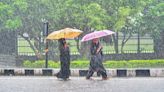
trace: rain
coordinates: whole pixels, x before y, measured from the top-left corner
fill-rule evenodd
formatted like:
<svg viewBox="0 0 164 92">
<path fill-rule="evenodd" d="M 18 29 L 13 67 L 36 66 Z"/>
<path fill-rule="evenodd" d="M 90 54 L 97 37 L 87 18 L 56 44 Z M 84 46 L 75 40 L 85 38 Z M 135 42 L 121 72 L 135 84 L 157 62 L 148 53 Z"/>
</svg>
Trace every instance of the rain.
<svg viewBox="0 0 164 92">
<path fill-rule="evenodd" d="M 9 0 L 0 2 L 1 6 L 1 14 L 0 19 L 1 23 L 0 27 L 1 37 L 0 35 L 1 43 L 0 47 L 1 51 L 1 65 L 4 65 L 8 67 L 12 65 L 11 67 L 24 67 L 23 62 L 27 60 L 31 61 L 44 60 L 46 52 L 45 54 L 46 43 L 45 39 L 48 34 L 56 30 L 56 31 L 66 27 L 75 28 L 82 30 L 83 34 L 76 38 L 68 40 L 71 50 L 72 60 L 76 60 L 81 58 L 88 58 L 88 44 L 91 42 L 81 43 L 80 41 L 85 34 L 95 31 L 107 29 L 116 32 L 116 35 L 107 36 L 100 39 L 103 46 L 103 51 L 105 55 L 105 60 L 124 60 L 147 59 L 159 59 L 163 57 L 163 50 L 164 46 L 163 37 L 163 20 L 162 1 L 158 0 L 158 2 L 153 0 L 147 1 L 122 1 L 116 2 L 113 0 L 109 1 L 105 1 L 101 0 L 92 1 L 82 0 L 84 1 L 76 0 L 66 0 L 68 1 L 60 0 L 40 0 L 42 1 L 36 0 L 35 1 L 29 0 L 15 1 L 9 2 Z M 55 61 L 59 61 L 58 56 L 59 52 L 58 49 L 58 45 L 57 41 L 53 40 L 54 41 L 48 41 L 48 59 Z M 13 57 L 14 60 L 6 62 L 5 57 Z M 44 22 L 48 22 L 48 27 L 46 32 L 46 23 Z M 10 64 L 10 62 L 14 62 L 14 64 Z M 156 3 L 155 5 L 151 3 Z"/>
<path fill-rule="evenodd" d="M 58 37 L 55 35 L 54 39 L 47 39 L 48 35 L 54 32 L 67 28 L 76 29 L 82 31 L 75 37 L 67 37 L 63 36 L 62 38 L 65 38 L 70 51 L 69 50 L 70 58 L 70 76 L 73 77 L 78 75 L 79 76 L 85 77 L 89 68 L 92 55 L 91 56 L 90 49 L 90 44 L 93 42 L 90 40 L 83 42 L 82 39 L 87 34 L 98 31 L 107 30 L 114 32 L 114 34 L 107 35 L 102 37 L 99 37 L 99 41 L 102 46 L 103 58 L 102 63 L 106 69 L 108 77 L 116 77 L 120 71 L 120 76 L 129 76 L 126 69 L 148 69 L 143 72 L 136 73 L 134 76 L 151 76 L 151 71 L 147 70 L 150 69 L 163 69 L 164 67 L 164 4 L 163 0 L 95 0 L 0 0 L 0 76 L 8 75 L 10 76 L 14 76 L 18 73 L 20 75 L 35 75 L 36 72 L 35 69 L 38 69 L 38 75 L 47 75 L 55 78 L 55 73 L 61 69 L 61 54 L 59 49 L 60 45 Z M 96 77 L 101 78 L 98 72 L 92 76 Z M 116 75 L 108 71 L 114 71 L 111 69 L 116 69 Z M 78 74 L 73 73 L 78 69 L 79 70 Z M 15 73 L 14 69 L 18 69 L 18 72 Z M 160 74 L 164 74 L 162 70 L 161 70 Z M 126 72 L 122 72 L 122 70 L 126 70 Z M 157 73 L 157 70 L 152 73 Z"/>
</svg>

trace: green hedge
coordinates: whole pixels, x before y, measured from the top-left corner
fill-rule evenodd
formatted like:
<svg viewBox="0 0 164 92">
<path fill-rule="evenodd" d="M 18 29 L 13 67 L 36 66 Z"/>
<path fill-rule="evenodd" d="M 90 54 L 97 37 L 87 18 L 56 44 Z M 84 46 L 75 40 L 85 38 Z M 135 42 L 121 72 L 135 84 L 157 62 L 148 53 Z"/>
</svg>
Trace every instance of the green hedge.
<svg viewBox="0 0 164 92">
<path fill-rule="evenodd" d="M 164 68 L 164 60 L 162 59 L 160 60 L 138 60 L 122 61 L 107 61 L 103 63 L 106 68 Z M 44 68 L 45 66 L 45 61 L 43 60 L 39 60 L 34 62 L 30 61 L 24 61 L 23 66 L 27 68 Z M 88 68 L 89 66 L 89 61 L 87 60 L 75 60 L 77 61 L 72 61 L 71 64 L 71 68 Z M 48 67 L 51 68 L 60 68 L 60 62 L 50 61 L 48 61 Z"/>
<path fill-rule="evenodd" d="M 43 60 L 39 60 L 34 62 L 30 61 L 26 60 L 28 61 L 24 61 L 23 66 L 23 67 L 32 68 L 44 68 L 45 66 L 45 61 Z M 60 63 L 59 62 L 49 61 L 48 62 L 48 66 L 51 68 L 59 68 L 60 67 Z"/>
</svg>

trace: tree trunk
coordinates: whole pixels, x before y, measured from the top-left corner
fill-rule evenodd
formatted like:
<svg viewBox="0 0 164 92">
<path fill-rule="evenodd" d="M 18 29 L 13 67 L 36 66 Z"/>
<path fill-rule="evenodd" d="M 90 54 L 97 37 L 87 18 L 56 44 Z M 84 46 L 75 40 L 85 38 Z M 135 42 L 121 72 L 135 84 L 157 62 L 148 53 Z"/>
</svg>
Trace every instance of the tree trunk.
<svg viewBox="0 0 164 92">
<path fill-rule="evenodd" d="M 162 57 L 160 56 L 164 57 L 164 32 L 163 30 L 160 34 L 160 37 L 158 38 L 154 38 L 154 52 L 159 56 L 157 57 Z"/>
<path fill-rule="evenodd" d="M 113 35 L 114 44 L 115 52 L 117 55 L 119 53 L 118 44 L 118 32 L 116 32 L 116 35 Z"/>
<path fill-rule="evenodd" d="M 157 41 L 161 43 L 158 45 L 160 45 L 159 49 L 160 47 L 160 52 L 159 52 L 161 57 L 164 57 L 164 29 L 162 32 L 161 30 L 160 37 L 160 41 Z"/>
<path fill-rule="evenodd" d="M 90 54 L 89 47 L 90 43 L 89 45 L 88 42 L 83 42 L 81 45 L 80 56 L 81 54 L 82 58 L 87 58 L 89 55 Z"/>
<path fill-rule="evenodd" d="M 39 54 L 39 50 L 34 46 L 30 40 L 22 35 L 19 35 L 26 40 L 29 44 L 31 48 L 34 52 L 36 56 L 38 59 L 42 59 L 43 58 L 41 54 L 40 52 Z"/>
<path fill-rule="evenodd" d="M 79 53 L 80 53 L 80 48 L 79 41 L 80 41 L 78 37 L 76 40 L 75 38 L 76 44 L 76 46 Z"/>
<path fill-rule="evenodd" d="M 124 53 L 123 49 L 126 43 L 131 37 L 132 35 L 130 31 L 128 38 L 126 40 L 126 35 L 128 34 L 124 34 L 123 39 L 121 45 L 121 53 Z"/>
<path fill-rule="evenodd" d="M 140 33 L 138 29 L 138 38 L 137 36 L 138 40 L 137 49 L 137 53 L 140 53 L 141 52 L 140 47 Z"/>
<path fill-rule="evenodd" d="M 89 45 L 90 47 L 89 41 L 85 42 L 82 42 L 81 45 L 80 50 L 80 54 L 82 57 L 83 58 L 87 58 L 88 57 L 90 53 L 89 50 Z M 83 28 L 84 33 L 83 34 L 86 34 L 90 31 L 88 30 L 92 30 L 90 28 L 86 26 L 86 27 Z M 83 37 L 84 35 L 81 36 Z"/>
</svg>

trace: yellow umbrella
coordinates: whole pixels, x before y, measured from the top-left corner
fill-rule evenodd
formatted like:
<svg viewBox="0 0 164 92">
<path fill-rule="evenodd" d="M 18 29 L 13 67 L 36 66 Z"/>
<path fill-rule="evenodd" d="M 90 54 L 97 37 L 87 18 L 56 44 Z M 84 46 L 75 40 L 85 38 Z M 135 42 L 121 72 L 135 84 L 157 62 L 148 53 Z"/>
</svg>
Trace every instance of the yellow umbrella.
<svg viewBox="0 0 164 92">
<path fill-rule="evenodd" d="M 64 28 L 66 29 L 60 29 L 62 30 L 55 31 L 49 34 L 46 39 L 50 39 L 51 40 L 56 39 L 67 38 L 65 39 L 70 38 L 74 38 L 80 35 L 83 31 L 76 29 L 68 28 Z"/>
</svg>

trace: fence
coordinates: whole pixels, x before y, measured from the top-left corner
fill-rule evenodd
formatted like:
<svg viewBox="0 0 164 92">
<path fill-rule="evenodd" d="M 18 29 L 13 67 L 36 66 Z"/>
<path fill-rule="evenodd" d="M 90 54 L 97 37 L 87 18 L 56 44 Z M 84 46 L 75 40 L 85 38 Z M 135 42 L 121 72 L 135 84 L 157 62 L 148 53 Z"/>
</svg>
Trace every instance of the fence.
<svg viewBox="0 0 164 92">
<path fill-rule="evenodd" d="M 145 37 L 140 37 L 140 44 L 138 44 L 138 41 L 137 34 L 131 37 L 127 42 L 123 48 L 122 52 L 121 51 L 121 46 L 123 38 L 122 34 L 120 33 L 119 32 L 118 41 L 118 47 L 119 53 L 136 53 L 138 52 L 138 45 L 139 47 L 140 53 L 153 53 L 154 51 L 154 43 L 152 38 L 148 35 L 144 36 Z M 34 51 L 31 48 L 27 41 L 20 37 L 18 37 L 18 55 L 26 55 L 31 56 L 35 55 Z M 109 42 L 105 43 L 107 42 L 101 41 L 101 43 L 103 46 L 103 50 L 104 54 L 114 54 L 115 52 L 113 41 Z M 76 42 L 73 40 L 68 40 L 69 45 L 70 43 L 71 54 L 79 54 L 79 53 L 76 46 Z M 35 43 L 33 42 L 35 41 L 31 40 L 33 44 Z M 54 53 L 56 52 L 52 51 L 50 52 Z M 43 47 L 44 50 L 44 46 L 40 46 Z"/>
</svg>

